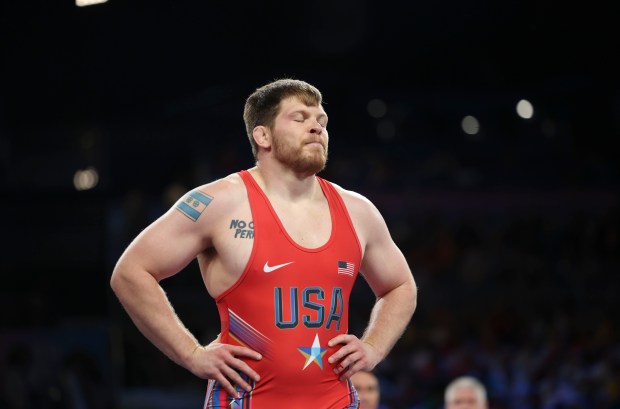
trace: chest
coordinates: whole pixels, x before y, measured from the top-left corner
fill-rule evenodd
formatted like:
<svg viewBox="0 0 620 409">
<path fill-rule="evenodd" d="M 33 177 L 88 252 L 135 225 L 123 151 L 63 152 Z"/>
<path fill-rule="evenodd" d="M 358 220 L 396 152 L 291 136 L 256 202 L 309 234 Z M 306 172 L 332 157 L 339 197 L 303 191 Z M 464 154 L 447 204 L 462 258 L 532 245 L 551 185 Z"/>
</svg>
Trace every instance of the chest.
<svg viewBox="0 0 620 409">
<path fill-rule="evenodd" d="M 291 241 L 304 248 L 312 249 L 320 247 L 329 241 L 332 231 L 332 217 L 327 201 L 320 201 L 316 203 L 308 204 L 288 205 L 274 200 L 271 208 L 274 218 L 275 223 L 279 224 L 283 233 L 289 237 Z"/>
<path fill-rule="evenodd" d="M 349 262 L 358 266 L 360 262 L 356 262 L 359 252 L 359 245 L 354 232 L 346 221 L 347 216 L 327 198 L 311 203 L 292 203 L 275 199 L 267 200 L 265 196 L 255 195 L 254 199 L 237 205 L 225 219 L 219 221 L 219 231 L 213 243 L 213 252 L 201 256 L 201 269 L 208 289 L 213 296 L 217 296 L 237 282 L 247 267 L 262 273 L 261 280 L 268 281 L 272 275 L 280 277 L 292 274 L 296 277 L 315 277 L 319 272 L 328 271 L 331 277 L 340 276 L 339 261 Z M 307 284 L 299 283 L 299 291 L 303 290 Z M 300 271 L 300 266 L 305 266 L 304 271 Z M 346 274 L 343 279 L 351 278 Z"/>
</svg>

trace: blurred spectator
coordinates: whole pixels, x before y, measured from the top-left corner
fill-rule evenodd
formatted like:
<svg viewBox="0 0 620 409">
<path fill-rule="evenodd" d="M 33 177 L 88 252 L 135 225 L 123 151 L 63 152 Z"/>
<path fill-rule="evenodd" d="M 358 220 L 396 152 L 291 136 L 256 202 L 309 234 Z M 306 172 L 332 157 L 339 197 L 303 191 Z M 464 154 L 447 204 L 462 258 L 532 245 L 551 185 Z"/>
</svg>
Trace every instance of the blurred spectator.
<svg viewBox="0 0 620 409">
<path fill-rule="evenodd" d="M 488 407 L 486 389 L 483 384 L 473 377 L 469 376 L 464 376 L 454 379 L 446 388 L 444 398 L 445 409 L 487 409 Z"/>
<path fill-rule="evenodd" d="M 359 371 L 350 378 L 358 394 L 360 402 L 359 409 L 379 409 L 380 397 L 380 387 L 378 378 L 373 372 L 365 371 Z"/>
</svg>

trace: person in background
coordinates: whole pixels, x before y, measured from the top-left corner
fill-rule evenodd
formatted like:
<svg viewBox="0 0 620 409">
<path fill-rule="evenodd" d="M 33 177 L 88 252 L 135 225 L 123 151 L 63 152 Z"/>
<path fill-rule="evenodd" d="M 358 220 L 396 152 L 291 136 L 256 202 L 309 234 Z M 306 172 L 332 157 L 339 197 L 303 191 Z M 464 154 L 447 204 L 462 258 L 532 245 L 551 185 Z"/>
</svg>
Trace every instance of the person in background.
<svg viewBox="0 0 620 409">
<path fill-rule="evenodd" d="M 359 409 L 379 409 L 380 399 L 380 386 L 378 377 L 371 371 L 366 371 L 362 370 L 352 375 L 350 378 L 358 394 L 360 404 Z"/>
<path fill-rule="evenodd" d="M 444 409 L 488 409 L 487 394 L 486 389 L 482 383 L 474 377 L 468 376 L 462 376 L 455 379 L 448 384 L 445 390 L 444 399 Z"/>
</svg>

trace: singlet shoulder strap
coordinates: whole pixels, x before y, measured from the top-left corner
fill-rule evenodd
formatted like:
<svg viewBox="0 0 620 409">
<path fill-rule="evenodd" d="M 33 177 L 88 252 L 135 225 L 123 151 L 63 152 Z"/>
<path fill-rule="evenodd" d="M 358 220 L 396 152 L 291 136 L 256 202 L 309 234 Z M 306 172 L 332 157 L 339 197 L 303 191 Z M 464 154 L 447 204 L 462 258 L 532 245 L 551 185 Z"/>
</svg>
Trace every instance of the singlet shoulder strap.
<svg viewBox="0 0 620 409">
<path fill-rule="evenodd" d="M 355 238 L 360 255 L 363 254 L 360 242 L 351 217 L 342 197 L 335 186 L 330 182 L 317 176 L 317 178 L 325 194 L 327 195 L 331 210 L 333 213 L 343 217 L 336 217 L 338 228 L 345 227 L 350 230 Z"/>
<path fill-rule="evenodd" d="M 242 170 L 237 172 L 237 174 L 241 177 L 243 181 L 246 186 L 250 185 L 255 186 L 255 181 L 247 170 Z"/>
</svg>

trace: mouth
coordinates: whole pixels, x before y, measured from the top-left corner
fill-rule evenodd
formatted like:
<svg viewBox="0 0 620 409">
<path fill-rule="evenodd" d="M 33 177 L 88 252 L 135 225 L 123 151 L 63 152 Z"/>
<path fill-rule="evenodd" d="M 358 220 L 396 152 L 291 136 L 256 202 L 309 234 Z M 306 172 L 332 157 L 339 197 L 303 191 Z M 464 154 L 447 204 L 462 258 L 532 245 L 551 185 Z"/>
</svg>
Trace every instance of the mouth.
<svg viewBox="0 0 620 409">
<path fill-rule="evenodd" d="M 326 148 L 321 143 L 315 142 L 316 143 L 311 143 L 307 144 L 312 154 L 317 154 L 321 156 L 325 156 L 327 152 Z"/>
<path fill-rule="evenodd" d="M 304 144 L 307 146 L 314 146 L 319 147 L 323 150 L 325 150 L 325 147 L 321 142 L 317 141 L 311 141 Z"/>
</svg>

